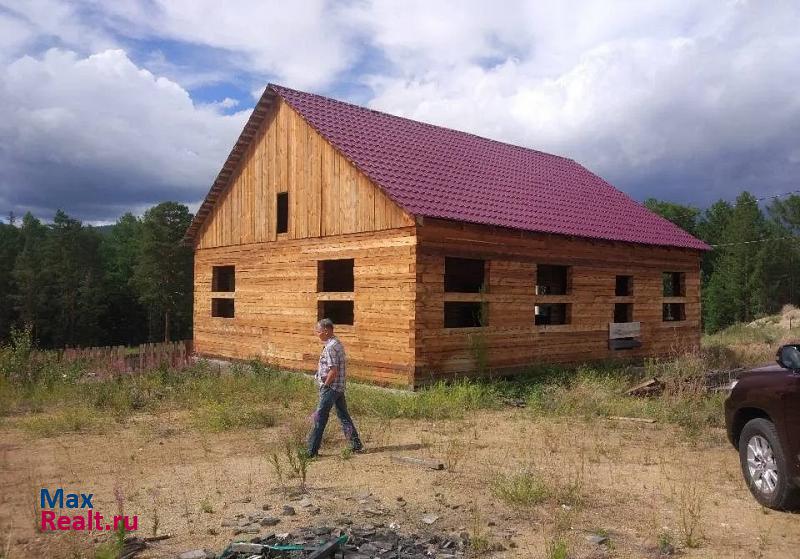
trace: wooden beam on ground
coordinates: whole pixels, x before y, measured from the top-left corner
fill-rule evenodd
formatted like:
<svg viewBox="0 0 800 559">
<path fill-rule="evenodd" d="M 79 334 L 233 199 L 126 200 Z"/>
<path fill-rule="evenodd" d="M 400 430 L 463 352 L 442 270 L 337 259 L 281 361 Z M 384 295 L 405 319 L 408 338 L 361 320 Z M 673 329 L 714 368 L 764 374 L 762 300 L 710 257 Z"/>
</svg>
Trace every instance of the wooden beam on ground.
<svg viewBox="0 0 800 559">
<path fill-rule="evenodd" d="M 634 422 L 645 423 L 651 424 L 656 422 L 656 419 L 644 418 L 633 417 L 615 416 L 609 416 L 608 418 L 609 420 Z"/>
<path fill-rule="evenodd" d="M 398 463 L 414 465 L 435 470 L 444 470 L 444 465 L 442 462 L 434 460 L 428 460 L 414 457 L 396 456 L 390 456 L 390 460 L 393 462 Z"/>
</svg>

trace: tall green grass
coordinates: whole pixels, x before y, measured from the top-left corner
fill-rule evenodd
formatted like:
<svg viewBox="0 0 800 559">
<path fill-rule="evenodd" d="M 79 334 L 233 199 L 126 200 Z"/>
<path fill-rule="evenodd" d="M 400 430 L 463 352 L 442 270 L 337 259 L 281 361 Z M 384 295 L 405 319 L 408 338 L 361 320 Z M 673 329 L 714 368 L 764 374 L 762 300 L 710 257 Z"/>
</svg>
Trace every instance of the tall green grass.
<svg viewBox="0 0 800 559">
<path fill-rule="evenodd" d="M 46 435 L 103 428 L 111 421 L 123 422 L 134 414 L 182 411 L 193 428 L 215 432 L 244 428 L 266 428 L 280 423 L 283 418 L 311 412 L 318 395 L 312 379 L 303 375 L 279 371 L 258 361 L 235 364 L 223 371 L 202 361 L 189 368 L 178 371 L 165 368 L 106 379 L 88 378 L 77 363 L 68 365 L 46 359 L 32 363 L 30 347 L 23 336 L 0 350 L 0 415 L 35 434 Z M 643 417 L 680 425 L 693 434 L 722 425 L 722 395 L 707 395 L 701 381 L 705 372 L 737 360 L 718 337 L 707 343 L 701 353 L 684 355 L 671 360 L 650 360 L 643 368 L 610 363 L 576 366 L 538 366 L 514 380 L 477 380 L 434 384 L 415 393 L 385 390 L 350 382 L 346 396 L 353 415 L 387 419 L 460 419 L 475 411 L 501 407 L 505 398 L 525 399 L 530 413 L 540 416 L 565 416 L 589 419 L 611 416 Z M 657 376 L 663 379 L 667 388 L 661 397 L 643 398 L 625 396 L 625 390 L 640 379 Z"/>
</svg>

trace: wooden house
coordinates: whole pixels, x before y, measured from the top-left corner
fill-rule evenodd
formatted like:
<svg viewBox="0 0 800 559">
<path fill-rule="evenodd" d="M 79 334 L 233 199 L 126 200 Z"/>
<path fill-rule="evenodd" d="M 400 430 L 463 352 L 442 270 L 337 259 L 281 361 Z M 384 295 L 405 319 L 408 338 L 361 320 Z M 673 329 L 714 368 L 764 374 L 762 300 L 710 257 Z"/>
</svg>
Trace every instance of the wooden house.
<svg viewBox="0 0 800 559">
<path fill-rule="evenodd" d="M 412 386 L 458 375 L 514 372 L 538 362 L 572 362 L 665 355 L 698 347 L 700 335 L 700 260 L 706 245 L 625 195 L 572 160 L 398 117 L 315 95 L 269 84 L 186 234 L 195 249 L 194 344 L 197 354 L 232 359 L 258 358 L 292 370 L 315 370 L 320 348 L 312 329 L 319 318 L 331 317 L 347 351 L 349 376 L 382 384 Z"/>
</svg>

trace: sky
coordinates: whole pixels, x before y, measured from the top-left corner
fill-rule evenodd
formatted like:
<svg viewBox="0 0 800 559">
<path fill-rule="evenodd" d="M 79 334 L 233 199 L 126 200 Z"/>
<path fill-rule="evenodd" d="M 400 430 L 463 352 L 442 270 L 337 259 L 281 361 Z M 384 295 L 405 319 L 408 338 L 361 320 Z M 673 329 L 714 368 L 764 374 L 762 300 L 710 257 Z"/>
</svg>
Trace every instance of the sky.
<svg viewBox="0 0 800 559">
<path fill-rule="evenodd" d="M 705 208 L 718 199 L 733 200 L 743 189 L 763 197 L 800 189 L 800 3 L 795 0 L 621 0 L 548 2 L 525 0 L 284 1 L 128 0 L 0 0 L 0 215 L 31 213 L 49 220 L 58 208 L 88 223 L 111 223 L 128 210 L 136 214 L 161 201 L 176 200 L 196 209 L 210 187 L 259 96 L 269 82 L 333 97 L 387 112 L 573 158 L 639 201 L 652 197 Z"/>
</svg>

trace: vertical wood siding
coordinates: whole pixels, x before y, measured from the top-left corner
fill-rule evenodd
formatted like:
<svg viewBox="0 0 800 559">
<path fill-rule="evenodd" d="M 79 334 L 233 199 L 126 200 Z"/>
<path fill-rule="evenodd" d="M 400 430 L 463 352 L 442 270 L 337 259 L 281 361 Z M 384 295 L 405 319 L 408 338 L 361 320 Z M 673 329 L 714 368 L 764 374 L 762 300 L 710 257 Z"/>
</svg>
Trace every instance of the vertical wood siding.
<svg viewBox="0 0 800 559">
<path fill-rule="evenodd" d="M 276 241 L 276 195 L 280 192 L 289 192 L 289 230 L 286 239 L 298 239 L 382 230 L 413 225 L 413 220 L 327 142 L 290 107 L 279 99 L 253 140 L 227 190 L 223 193 L 198 234 L 197 249 Z"/>
</svg>

